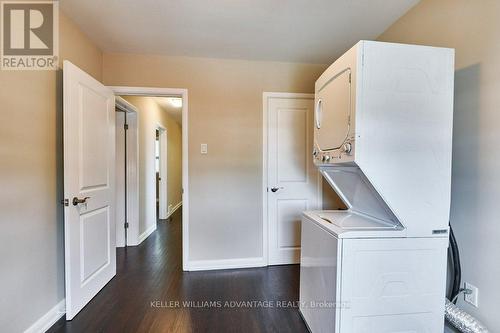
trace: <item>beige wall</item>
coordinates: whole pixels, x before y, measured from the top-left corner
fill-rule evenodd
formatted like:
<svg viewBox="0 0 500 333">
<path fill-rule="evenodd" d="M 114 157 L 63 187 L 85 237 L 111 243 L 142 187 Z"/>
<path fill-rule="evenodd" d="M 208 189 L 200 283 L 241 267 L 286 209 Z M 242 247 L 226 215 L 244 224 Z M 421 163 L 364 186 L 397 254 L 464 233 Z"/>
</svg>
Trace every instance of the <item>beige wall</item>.
<svg viewBox="0 0 500 333">
<path fill-rule="evenodd" d="M 326 210 L 330 210 L 347 209 L 347 207 L 342 201 L 325 179 L 323 177 L 322 182 L 322 209 Z"/>
<path fill-rule="evenodd" d="M 0 71 L 0 223 L 2 230 L 0 234 L 0 296 L 0 326 L 4 332 L 17 332 L 22 331 L 32 324 L 64 298 L 64 259 L 62 210 L 60 204 L 62 186 L 61 105 L 60 73 L 52 71 Z M 101 78 L 102 54 L 78 29 L 62 12 L 60 18 L 60 58 L 70 60 L 99 79 Z"/>
<path fill-rule="evenodd" d="M 500 293 L 497 283 L 500 275 L 500 227 L 498 215 L 498 201 L 500 197 L 500 151 L 498 147 L 500 139 L 499 125 L 500 121 L 500 1 L 492 0 L 473 1 L 465 0 L 423 0 L 378 38 L 384 41 L 423 44 L 456 48 L 456 56 L 453 161 L 451 223 L 455 231 L 460 250 L 462 262 L 463 281 L 468 281 L 479 288 L 479 308 L 472 307 L 460 300 L 459 305 L 476 316 L 487 325 L 492 332 L 500 332 L 500 316 L 498 316 Z"/>
<path fill-rule="evenodd" d="M 173 118 L 168 116 L 167 127 L 167 142 L 168 140 L 167 149 L 167 192 L 168 205 L 174 207 L 182 202 L 182 125 L 176 122 Z"/>
<path fill-rule="evenodd" d="M 189 251 L 191 260 L 205 260 L 262 257 L 262 95 L 263 91 L 314 92 L 314 82 L 326 66 L 318 65 L 179 57 L 114 54 L 104 54 L 104 82 L 109 85 L 165 87 L 176 88 L 187 88 L 189 92 L 189 173 L 190 214 Z M 200 143 L 207 143 L 209 153 L 205 156 L 200 154 Z"/>
<path fill-rule="evenodd" d="M 151 97 L 129 96 L 121 96 L 129 102 L 138 108 L 139 137 L 139 234 L 141 234 L 156 224 L 156 203 L 155 156 L 155 131 L 158 125 L 166 129 L 168 142 L 167 147 L 168 165 L 167 176 L 167 196 L 168 204 L 177 205 L 181 200 L 182 195 L 181 193 L 182 185 L 181 178 L 182 172 L 181 168 L 182 146 L 181 128 Z"/>
</svg>

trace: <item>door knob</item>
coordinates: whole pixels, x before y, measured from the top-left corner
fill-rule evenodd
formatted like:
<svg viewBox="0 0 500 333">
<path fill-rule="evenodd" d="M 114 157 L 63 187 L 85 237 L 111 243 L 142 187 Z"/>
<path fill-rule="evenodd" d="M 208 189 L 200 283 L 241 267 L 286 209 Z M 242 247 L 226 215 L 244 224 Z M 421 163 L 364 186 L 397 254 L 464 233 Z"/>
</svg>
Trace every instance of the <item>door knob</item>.
<svg viewBox="0 0 500 333">
<path fill-rule="evenodd" d="M 284 187 L 272 187 L 271 190 L 273 193 L 276 192 L 281 189 L 284 189 Z"/>
<path fill-rule="evenodd" d="M 85 197 L 81 199 L 76 197 L 74 197 L 72 201 L 72 204 L 75 206 L 79 204 L 81 204 L 86 203 L 87 199 L 90 199 L 90 197 Z"/>
</svg>

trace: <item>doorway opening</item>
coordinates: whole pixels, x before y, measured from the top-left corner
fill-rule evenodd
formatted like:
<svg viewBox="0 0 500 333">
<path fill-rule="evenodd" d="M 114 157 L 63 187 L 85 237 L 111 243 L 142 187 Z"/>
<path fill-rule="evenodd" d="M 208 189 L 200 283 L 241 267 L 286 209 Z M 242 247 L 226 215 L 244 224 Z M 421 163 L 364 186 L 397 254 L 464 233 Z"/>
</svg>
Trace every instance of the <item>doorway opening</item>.
<svg viewBox="0 0 500 333">
<path fill-rule="evenodd" d="M 124 99 L 138 110 L 139 160 L 138 168 L 139 180 L 139 217 L 136 231 L 138 244 L 156 230 L 157 221 L 163 222 L 178 210 L 182 210 L 182 252 L 183 270 L 189 270 L 188 237 L 188 200 L 187 119 L 187 90 L 183 89 L 139 88 L 135 87 L 110 87 L 116 95 Z M 128 236 L 130 240 L 132 226 L 129 222 Z"/>
<path fill-rule="evenodd" d="M 172 193 L 176 192 L 179 196 L 181 190 L 180 183 L 178 184 L 169 184 L 168 179 L 168 169 L 174 170 L 176 161 L 173 160 L 169 162 L 168 157 L 168 145 L 174 146 L 176 145 L 180 148 L 181 143 L 180 141 L 180 135 L 169 142 L 166 128 L 159 124 L 155 130 L 155 166 L 156 200 L 156 214 L 157 220 L 165 220 L 169 218 L 172 213 L 172 207 L 175 205 L 169 201 L 168 194 L 168 187 L 170 185 Z M 177 163 L 180 167 L 180 159 Z M 173 175 L 175 181 L 175 177 L 180 175 Z M 177 201 L 179 204 L 180 195 Z"/>
</svg>

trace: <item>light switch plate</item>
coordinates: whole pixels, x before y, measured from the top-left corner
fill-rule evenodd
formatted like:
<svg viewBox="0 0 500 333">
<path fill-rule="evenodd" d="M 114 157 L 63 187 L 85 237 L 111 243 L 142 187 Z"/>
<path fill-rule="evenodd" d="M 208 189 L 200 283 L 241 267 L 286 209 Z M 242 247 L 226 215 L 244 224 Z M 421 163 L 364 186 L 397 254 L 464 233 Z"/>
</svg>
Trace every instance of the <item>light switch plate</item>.
<svg viewBox="0 0 500 333">
<path fill-rule="evenodd" d="M 201 144 L 201 154 L 207 154 L 208 152 L 208 144 L 204 143 L 205 144 Z"/>
<path fill-rule="evenodd" d="M 467 282 L 465 282 L 465 289 L 468 289 L 472 292 L 464 295 L 464 300 L 468 303 L 476 307 L 478 307 L 478 288 L 475 286 Z"/>
</svg>

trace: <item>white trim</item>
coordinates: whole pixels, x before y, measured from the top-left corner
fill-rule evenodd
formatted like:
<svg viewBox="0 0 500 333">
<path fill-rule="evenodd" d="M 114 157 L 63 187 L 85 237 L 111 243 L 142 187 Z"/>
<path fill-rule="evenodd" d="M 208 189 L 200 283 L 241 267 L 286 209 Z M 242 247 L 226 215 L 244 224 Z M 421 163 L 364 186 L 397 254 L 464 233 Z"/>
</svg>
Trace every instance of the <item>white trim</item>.
<svg viewBox="0 0 500 333">
<path fill-rule="evenodd" d="M 168 219 L 171 216 L 176 212 L 176 210 L 182 206 L 182 201 L 181 201 L 177 204 L 176 204 L 168 214 L 166 218 Z"/>
<path fill-rule="evenodd" d="M 129 113 L 130 112 L 137 113 L 137 108 L 133 105 L 123 98 L 119 96 L 115 96 L 115 101 L 116 107 L 117 107 L 122 111 Z"/>
<path fill-rule="evenodd" d="M 34 323 L 28 328 L 23 333 L 38 333 L 45 332 L 61 318 L 65 315 L 66 311 L 65 307 L 66 303 L 65 299 L 62 300 L 41 317 Z"/>
<path fill-rule="evenodd" d="M 127 135 L 131 142 L 128 146 L 132 150 L 127 154 L 127 163 L 129 167 L 127 167 L 127 179 L 129 182 L 128 190 L 129 192 L 128 199 L 130 199 L 127 206 L 128 212 L 129 228 L 127 234 L 127 245 L 133 245 L 138 243 L 139 237 L 140 204 L 140 199 L 139 195 L 140 187 L 140 165 L 139 161 L 140 155 L 140 147 L 139 143 L 140 137 L 139 135 L 140 121 L 137 110 L 136 108 L 132 118 L 127 120 L 129 127 Z M 132 231 L 130 225 L 133 219 L 135 224 L 133 232 Z M 135 156 L 131 153 L 133 151 L 132 146 L 134 144 Z M 135 191 L 131 191 L 132 183 L 135 188 Z M 135 138 L 134 142 L 132 142 L 133 135 Z M 135 171 L 133 170 L 135 166 Z"/>
<path fill-rule="evenodd" d="M 223 259 L 221 260 L 198 260 L 189 262 L 190 270 L 191 271 L 214 270 L 229 269 L 249 268 L 260 267 L 264 267 L 268 265 L 263 257 L 250 258 Z"/>
<path fill-rule="evenodd" d="M 263 176 L 262 180 L 263 220 L 263 228 L 262 232 L 263 236 L 263 259 L 266 265 L 269 265 L 269 237 L 268 208 L 268 189 L 267 191 L 268 184 L 268 138 L 269 134 L 268 123 L 269 122 L 268 115 L 268 100 L 271 98 L 307 99 L 314 99 L 315 95 L 311 93 L 299 93 L 277 92 L 263 92 L 263 141 L 263 161 L 262 168 Z M 322 196 L 317 199 L 322 201 Z M 321 194 L 321 188 L 319 190 Z"/>
<path fill-rule="evenodd" d="M 139 236 L 137 245 L 139 245 L 150 235 L 157 229 L 157 224 L 155 221 L 155 223 L 141 234 Z"/>
<path fill-rule="evenodd" d="M 263 98 L 267 100 L 267 99 L 272 98 L 278 98 L 297 99 L 314 99 L 316 94 L 312 93 L 299 93 L 279 92 L 263 92 Z"/>
<path fill-rule="evenodd" d="M 127 232 L 127 246 L 134 246 L 138 244 L 139 234 L 139 177 L 140 173 L 139 158 L 139 122 L 138 109 L 126 100 L 119 96 L 115 96 L 115 103 L 116 107 L 127 114 L 127 122 L 128 126 L 127 135 L 127 171 L 126 180 L 128 185 L 127 192 L 127 219 L 129 223 L 129 228 Z M 116 230 L 118 231 L 120 221 L 116 220 Z M 118 247 L 124 247 L 125 243 L 115 246 Z M 136 190 L 132 192 L 131 188 L 135 188 Z"/>
<path fill-rule="evenodd" d="M 189 270 L 189 182 L 188 153 L 188 89 L 172 88 L 135 87 L 111 86 L 110 88 L 118 95 L 154 96 L 182 96 L 183 103 L 182 110 L 182 185 L 183 189 L 182 202 L 182 244 L 183 268 L 184 272 Z"/>
<path fill-rule="evenodd" d="M 268 115 L 268 100 L 272 95 L 272 93 L 264 92 L 263 95 L 263 125 L 262 129 L 263 137 L 263 145 L 262 149 L 263 153 L 262 176 L 262 189 L 263 211 L 262 221 L 263 227 L 262 233 L 263 237 L 262 242 L 263 247 L 262 252 L 264 260 L 267 265 L 269 264 L 268 242 L 268 191 L 267 187 L 268 179 Z"/>
</svg>

